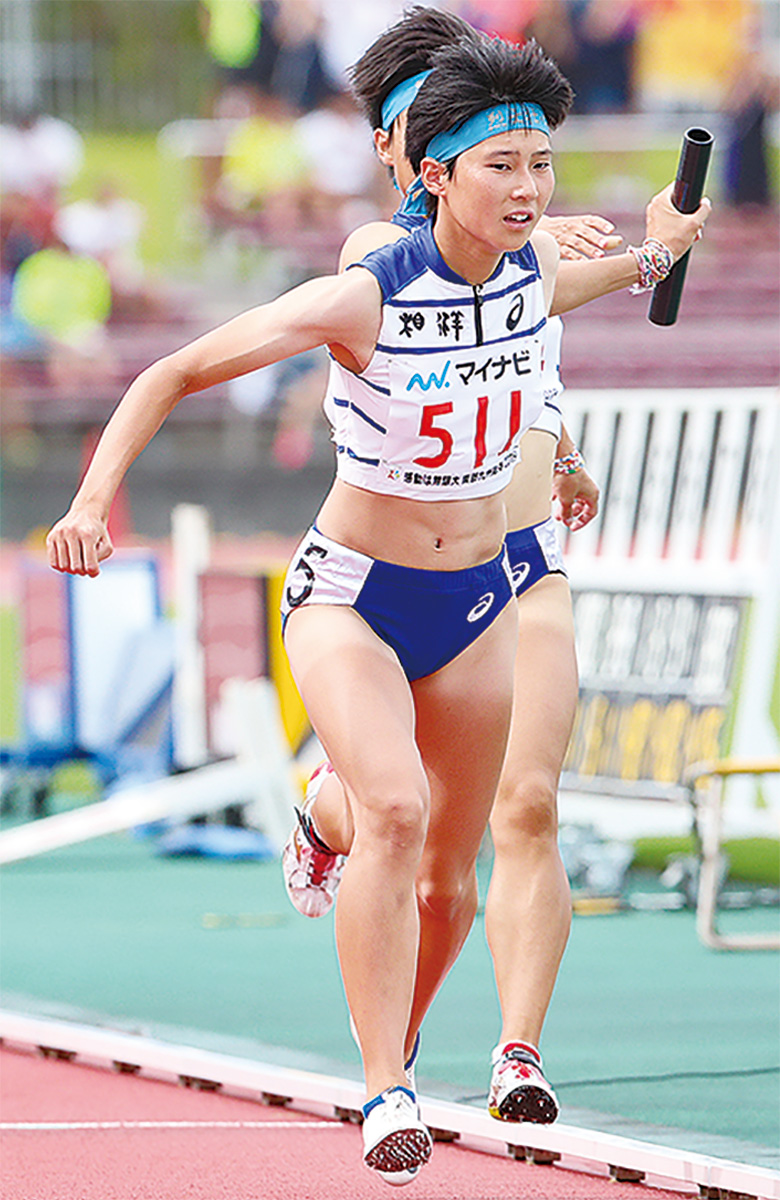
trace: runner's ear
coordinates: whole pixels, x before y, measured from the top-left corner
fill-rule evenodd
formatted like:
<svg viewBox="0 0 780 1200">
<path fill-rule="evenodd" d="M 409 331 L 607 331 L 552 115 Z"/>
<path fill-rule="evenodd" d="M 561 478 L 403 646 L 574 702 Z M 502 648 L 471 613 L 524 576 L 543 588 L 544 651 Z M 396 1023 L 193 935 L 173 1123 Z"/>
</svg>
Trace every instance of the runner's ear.
<svg viewBox="0 0 780 1200">
<path fill-rule="evenodd" d="M 391 136 L 389 132 L 377 127 L 373 132 L 374 148 L 380 162 L 385 166 L 394 167 L 394 161 L 390 146 Z"/>
<path fill-rule="evenodd" d="M 450 177 L 446 165 L 435 159 L 426 157 L 422 159 L 420 166 L 420 177 L 427 191 L 438 197 L 443 196 Z"/>
</svg>

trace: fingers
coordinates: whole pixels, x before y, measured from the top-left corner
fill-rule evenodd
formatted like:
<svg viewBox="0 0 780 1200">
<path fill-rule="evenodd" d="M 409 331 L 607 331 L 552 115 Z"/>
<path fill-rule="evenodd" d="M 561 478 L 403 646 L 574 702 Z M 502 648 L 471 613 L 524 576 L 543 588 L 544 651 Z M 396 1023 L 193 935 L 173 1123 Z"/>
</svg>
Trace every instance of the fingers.
<svg viewBox="0 0 780 1200">
<path fill-rule="evenodd" d="M 561 257 L 568 260 L 593 259 L 603 257 L 604 251 L 601 245 L 597 245 L 583 238 L 575 236 L 569 236 L 560 242 Z"/>
<path fill-rule="evenodd" d="M 83 525 L 66 517 L 54 527 L 47 537 L 47 551 L 49 564 L 54 570 L 75 575 L 95 577 L 100 573 L 100 563 L 112 554 L 113 546 L 105 528 L 100 522 Z"/>
<path fill-rule="evenodd" d="M 49 563 L 55 570 L 65 573 L 80 575 L 89 573 L 85 567 L 85 559 L 80 538 L 71 532 L 63 530 L 53 530 L 46 542 L 49 553 Z"/>
<path fill-rule="evenodd" d="M 614 224 L 607 219 L 593 214 L 588 215 L 547 218 L 545 227 L 557 240 L 561 249 L 561 256 L 567 259 L 596 258 L 602 257 L 607 250 L 615 248 L 623 239 L 618 235 L 613 236 Z"/>
<path fill-rule="evenodd" d="M 46 538 L 47 556 L 49 564 L 54 570 L 61 571 L 66 569 L 62 561 L 60 554 L 60 545 L 52 530 Z"/>
<path fill-rule="evenodd" d="M 593 520 L 597 514 L 598 510 L 598 499 L 591 501 L 579 498 L 573 503 L 570 520 L 566 522 L 568 528 L 573 532 L 583 528 Z"/>
<path fill-rule="evenodd" d="M 96 577 L 99 573 L 99 561 L 96 542 L 92 541 L 87 542 L 81 542 L 80 546 L 84 573 L 91 577 Z"/>
<path fill-rule="evenodd" d="M 672 201 L 673 184 L 670 184 L 649 202 L 646 217 L 646 233 L 648 237 L 655 237 L 670 249 L 675 260 L 679 259 L 699 237 L 712 210 L 712 206 L 709 198 L 704 198 L 694 212 L 685 214 L 676 209 Z"/>
<path fill-rule="evenodd" d="M 590 214 L 581 218 L 583 222 L 604 234 L 611 234 L 615 227 L 613 222 L 600 216 Z"/>
<path fill-rule="evenodd" d="M 617 242 L 610 237 L 586 230 L 572 230 L 562 234 L 560 243 L 562 256 L 575 259 L 590 258 L 590 259 L 602 257 L 610 245 L 618 244 L 622 240 L 618 235 Z"/>
</svg>

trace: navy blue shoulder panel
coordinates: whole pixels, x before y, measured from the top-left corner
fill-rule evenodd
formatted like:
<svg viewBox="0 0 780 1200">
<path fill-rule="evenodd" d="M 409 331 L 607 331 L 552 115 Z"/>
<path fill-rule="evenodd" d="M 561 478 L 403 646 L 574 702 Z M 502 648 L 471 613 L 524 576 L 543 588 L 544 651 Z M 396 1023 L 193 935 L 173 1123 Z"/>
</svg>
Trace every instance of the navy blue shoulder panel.
<svg viewBox="0 0 780 1200">
<path fill-rule="evenodd" d="M 529 240 L 520 250 L 510 252 L 507 256 L 508 259 L 525 269 L 533 271 L 539 276 L 541 275 L 538 259 L 533 244 Z"/>
<path fill-rule="evenodd" d="M 384 302 L 388 302 L 412 281 L 420 276 L 429 268 L 443 279 L 468 286 L 466 281 L 449 268 L 439 252 L 433 234 L 431 221 L 427 218 L 410 229 L 409 235 L 371 251 L 358 262 L 349 266 L 364 266 L 373 273 L 379 282 Z M 508 253 L 499 263 L 493 277 L 499 276 L 505 261 L 510 261 L 537 277 L 541 277 L 537 256 L 529 241 L 519 250 Z"/>
<path fill-rule="evenodd" d="M 373 250 L 358 262 L 350 265 L 363 267 L 371 271 L 378 280 L 382 292 L 383 302 L 387 302 L 412 281 L 424 273 L 427 265 L 420 234 L 424 231 L 424 226 L 418 226 L 407 236 Z"/>
<path fill-rule="evenodd" d="M 422 225 L 428 219 L 426 215 L 422 214 L 408 213 L 399 208 L 391 218 L 391 223 L 400 227 L 408 231 L 412 231 Z"/>
</svg>

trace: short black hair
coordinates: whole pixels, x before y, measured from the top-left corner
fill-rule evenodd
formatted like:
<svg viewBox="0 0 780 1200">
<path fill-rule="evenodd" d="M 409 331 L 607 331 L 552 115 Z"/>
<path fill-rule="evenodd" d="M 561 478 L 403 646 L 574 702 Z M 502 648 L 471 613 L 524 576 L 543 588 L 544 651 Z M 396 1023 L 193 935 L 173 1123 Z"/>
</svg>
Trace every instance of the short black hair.
<svg viewBox="0 0 780 1200">
<path fill-rule="evenodd" d="M 429 142 L 435 135 L 455 129 L 476 114 L 497 104 L 514 103 L 536 103 L 543 111 L 550 127 L 554 129 L 563 122 L 571 106 L 574 94 L 570 84 L 558 67 L 533 38 L 520 47 L 498 38 L 481 37 L 477 39 L 463 39 L 438 51 L 434 56 L 432 73 L 425 81 L 408 111 L 405 149 L 414 171 L 418 175 Z"/>
<path fill-rule="evenodd" d="M 381 113 L 384 102 L 394 88 L 407 79 L 431 68 L 434 53 L 463 39 L 478 39 L 482 36 L 462 18 L 439 9 L 417 4 L 404 13 L 403 17 L 379 36 L 348 71 L 351 87 L 359 108 L 374 130 L 382 125 Z"/>
</svg>

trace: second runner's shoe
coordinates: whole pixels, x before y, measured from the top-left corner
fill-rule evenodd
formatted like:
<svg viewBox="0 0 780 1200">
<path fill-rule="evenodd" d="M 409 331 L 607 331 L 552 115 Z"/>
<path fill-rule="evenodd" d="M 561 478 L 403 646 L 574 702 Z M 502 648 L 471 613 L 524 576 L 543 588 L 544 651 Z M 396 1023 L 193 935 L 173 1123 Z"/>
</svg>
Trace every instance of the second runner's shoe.
<svg viewBox="0 0 780 1200">
<path fill-rule="evenodd" d="M 295 810 L 299 821 L 287 841 L 282 854 L 282 869 L 286 888 L 292 904 L 302 915 L 314 918 L 323 916 L 331 909 L 346 861 L 346 856 L 334 852 L 319 838 L 310 813 L 322 784 L 332 769 L 326 761 L 318 767 L 311 776 L 301 808 Z"/>
<path fill-rule="evenodd" d="M 559 1114 L 559 1105 L 553 1089 L 543 1074 L 541 1058 L 536 1050 L 526 1043 L 512 1042 L 497 1046 L 493 1053 L 493 1069 L 487 1109 L 492 1117 L 505 1121 L 547 1124 L 554 1122 Z"/>
</svg>

